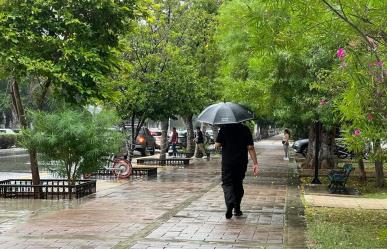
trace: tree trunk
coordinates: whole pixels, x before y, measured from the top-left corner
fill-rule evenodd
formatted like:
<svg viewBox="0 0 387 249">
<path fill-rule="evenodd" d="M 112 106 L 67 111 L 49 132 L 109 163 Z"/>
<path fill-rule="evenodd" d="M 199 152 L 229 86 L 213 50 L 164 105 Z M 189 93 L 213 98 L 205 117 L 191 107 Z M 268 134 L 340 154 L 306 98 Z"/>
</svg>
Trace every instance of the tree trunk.
<svg viewBox="0 0 387 249">
<path fill-rule="evenodd" d="M 269 137 L 269 129 L 268 125 L 263 125 L 261 128 L 261 136 L 262 134 L 261 138 L 265 138 Z"/>
<path fill-rule="evenodd" d="M 168 151 L 169 144 L 168 143 L 168 129 L 169 123 L 168 125 L 168 120 L 164 120 L 162 121 L 161 122 L 161 130 L 162 132 L 160 150 L 160 159 L 166 159 L 166 155 Z"/>
<path fill-rule="evenodd" d="M 376 186 L 379 187 L 384 187 L 384 177 L 383 166 L 383 162 L 378 160 L 376 162 L 375 160 L 375 165 L 376 181 Z"/>
<path fill-rule="evenodd" d="M 7 109 L 5 112 L 5 128 L 11 128 L 12 118 L 12 111 L 11 109 Z"/>
<path fill-rule="evenodd" d="M 384 185 L 384 178 L 383 165 L 383 161 L 379 158 L 375 160 L 375 166 L 376 182 L 376 186 L 379 187 L 383 187 Z M 381 153 L 381 149 L 380 140 L 377 140 L 374 144 L 374 151 L 376 155 L 377 155 Z"/>
<path fill-rule="evenodd" d="M 320 129 L 320 145 L 318 162 L 319 168 L 334 168 L 337 162 L 336 162 L 334 153 L 335 143 L 335 127 L 329 131 L 325 131 L 324 129 Z M 309 135 L 308 150 L 306 158 L 302 165 L 303 168 L 315 168 L 316 144 L 316 133 L 314 125 L 309 125 Z"/>
<path fill-rule="evenodd" d="M 26 119 L 24 110 L 20 96 L 20 94 L 18 84 L 16 80 L 15 79 L 12 85 L 12 97 L 18 117 L 20 123 L 23 128 L 26 129 L 28 128 L 27 121 Z M 37 154 L 36 150 L 32 148 L 29 149 L 30 161 L 30 165 L 32 177 L 32 184 L 35 185 L 39 185 L 40 183 L 40 178 L 39 171 L 38 167 Z M 40 198 L 41 190 L 40 188 L 35 188 L 34 191 L 34 197 L 36 198 Z"/>
<path fill-rule="evenodd" d="M 315 129 L 313 125 L 310 125 L 309 128 L 309 134 L 308 139 L 309 137 L 308 148 L 306 158 L 302 164 L 302 168 L 314 168 L 314 164 L 315 146 L 315 137 L 316 139 Z"/>
<path fill-rule="evenodd" d="M 194 133 L 192 119 L 192 115 L 188 115 L 184 117 L 183 117 L 185 125 L 186 125 L 187 133 L 187 156 L 191 158 L 194 152 L 195 146 L 193 139 L 194 139 Z"/>
<path fill-rule="evenodd" d="M 366 174 L 363 158 L 359 158 L 358 162 L 360 174 L 359 178 L 361 182 L 365 182 L 366 180 Z"/>
<path fill-rule="evenodd" d="M 334 126 L 333 128 L 328 131 L 321 129 L 320 139 L 321 143 L 319 155 L 319 162 L 320 168 L 331 169 L 335 168 L 336 164 L 335 155 L 335 138 L 336 130 Z"/>
</svg>

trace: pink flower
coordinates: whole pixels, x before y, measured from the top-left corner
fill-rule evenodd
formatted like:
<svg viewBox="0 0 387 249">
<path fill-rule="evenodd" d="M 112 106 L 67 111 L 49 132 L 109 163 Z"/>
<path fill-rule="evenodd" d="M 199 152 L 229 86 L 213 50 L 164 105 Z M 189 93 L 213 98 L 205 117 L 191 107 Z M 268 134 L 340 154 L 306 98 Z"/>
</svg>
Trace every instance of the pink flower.
<svg viewBox="0 0 387 249">
<path fill-rule="evenodd" d="M 321 100 L 320 98 L 320 105 L 324 105 L 327 104 L 327 103 L 326 99 L 322 98 Z"/>
<path fill-rule="evenodd" d="M 367 117 L 368 120 L 371 121 L 373 120 L 373 115 L 372 114 L 368 114 Z"/>
<path fill-rule="evenodd" d="M 360 129 L 356 129 L 354 132 L 355 137 L 356 136 L 360 136 L 361 134 L 361 133 Z"/>
<path fill-rule="evenodd" d="M 336 56 L 340 59 L 344 58 L 346 54 L 345 55 L 345 50 L 343 48 L 339 48 L 337 51 Z"/>
<path fill-rule="evenodd" d="M 381 61 L 376 61 L 374 65 L 378 67 L 383 67 L 384 63 Z"/>
</svg>

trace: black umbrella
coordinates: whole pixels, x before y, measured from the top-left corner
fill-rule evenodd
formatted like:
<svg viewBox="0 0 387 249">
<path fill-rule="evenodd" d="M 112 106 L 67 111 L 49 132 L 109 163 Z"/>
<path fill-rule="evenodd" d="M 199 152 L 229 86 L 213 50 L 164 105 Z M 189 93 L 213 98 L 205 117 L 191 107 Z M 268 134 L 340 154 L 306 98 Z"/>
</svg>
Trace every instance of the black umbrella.
<svg viewBox="0 0 387 249">
<path fill-rule="evenodd" d="M 223 103 L 214 104 L 209 106 L 204 110 L 201 113 L 198 117 L 198 121 L 214 125 L 239 123 L 245 121 L 253 119 L 254 117 L 253 113 L 246 108 L 238 104 L 233 103 L 229 102 L 221 102 Z"/>
</svg>

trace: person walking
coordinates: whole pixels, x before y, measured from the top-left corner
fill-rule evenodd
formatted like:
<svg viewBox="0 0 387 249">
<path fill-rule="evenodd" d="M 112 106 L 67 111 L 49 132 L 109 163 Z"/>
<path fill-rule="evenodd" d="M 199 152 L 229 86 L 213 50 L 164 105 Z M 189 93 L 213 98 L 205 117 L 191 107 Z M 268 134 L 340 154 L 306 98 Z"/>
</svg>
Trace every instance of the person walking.
<svg viewBox="0 0 387 249">
<path fill-rule="evenodd" d="M 204 137 L 202 131 L 201 132 L 200 127 L 197 127 L 196 130 L 195 139 L 194 139 L 196 144 L 195 149 L 195 151 L 193 156 L 195 159 L 199 150 L 200 150 L 203 155 L 207 157 L 207 155 L 204 148 Z"/>
<path fill-rule="evenodd" d="M 240 123 L 236 124 L 231 124 L 222 126 L 216 139 L 215 148 L 222 148 L 222 186 L 227 210 L 225 214 L 226 219 L 230 219 L 233 215 L 232 211 L 234 210 L 234 215 L 239 216 L 243 215 L 241 208 L 241 203 L 244 193 L 243 182 L 247 168 L 248 160 L 248 153 L 253 162 L 252 168 L 254 175 L 258 175 L 258 163 L 251 132 L 248 127 Z"/>
<path fill-rule="evenodd" d="M 171 140 L 170 143 L 171 141 L 172 150 L 172 154 L 175 158 L 177 155 L 177 148 L 176 148 L 178 141 L 178 134 L 175 127 L 173 127 L 172 130 Z"/>
<path fill-rule="evenodd" d="M 290 133 L 288 129 L 286 129 L 285 128 L 283 137 L 282 142 L 283 146 L 285 155 L 283 159 L 284 160 L 289 160 L 289 143 Z"/>
</svg>

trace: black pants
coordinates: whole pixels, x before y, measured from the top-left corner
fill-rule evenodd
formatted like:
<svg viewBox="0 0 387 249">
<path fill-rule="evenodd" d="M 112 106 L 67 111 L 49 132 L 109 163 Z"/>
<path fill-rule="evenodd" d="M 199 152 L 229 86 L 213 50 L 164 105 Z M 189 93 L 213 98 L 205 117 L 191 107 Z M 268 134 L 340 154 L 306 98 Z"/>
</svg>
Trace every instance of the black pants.
<svg viewBox="0 0 387 249">
<path fill-rule="evenodd" d="M 244 195 L 243 180 L 244 180 L 247 167 L 247 163 L 232 164 L 222 163 L 222 185 L 226 206 L 229 208 L 240 208 L 241 201 Z"/>
</svg>

